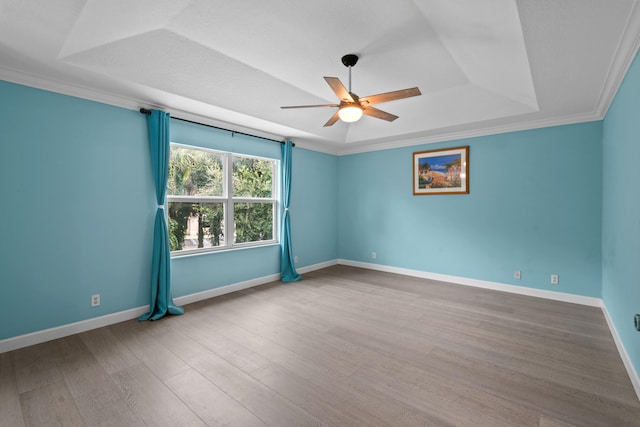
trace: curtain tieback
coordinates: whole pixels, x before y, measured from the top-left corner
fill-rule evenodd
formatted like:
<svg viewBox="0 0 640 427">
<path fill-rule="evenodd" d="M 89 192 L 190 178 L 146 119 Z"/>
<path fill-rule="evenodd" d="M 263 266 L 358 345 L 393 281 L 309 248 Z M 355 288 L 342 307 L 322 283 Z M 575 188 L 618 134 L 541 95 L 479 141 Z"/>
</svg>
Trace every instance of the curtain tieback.
<svg viewBox="0 0 640 427">
<path fill-rule="evenodd" d="M 158 205 L 157 208 L 159 209 L 163 209 L 164 211 L 165 207 L 164 205 Z"/>
<path fill-rule="evenodd" d="M 290 210 L 289 209 L 288 207 L 286 208 L 284 208 L 284 210 L 285 212 Z"/>
</svg>

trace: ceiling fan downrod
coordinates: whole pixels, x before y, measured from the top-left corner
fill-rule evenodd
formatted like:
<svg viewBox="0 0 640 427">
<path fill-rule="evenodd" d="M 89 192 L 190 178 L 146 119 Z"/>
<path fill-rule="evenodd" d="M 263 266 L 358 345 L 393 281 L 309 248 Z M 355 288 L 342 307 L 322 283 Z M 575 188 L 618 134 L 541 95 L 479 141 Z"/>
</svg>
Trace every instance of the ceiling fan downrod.
<svg viewBox="0 0 640 427">
<path fill-rule="evenodd" d="M 324 127 L 332 126 L 339 120 L 349 123 L 359 120 L 362 115 L 365 115 L 391 122 L 399 117 L 371 106 L 378 104 L 406 98 L 421 95 L 419 88 L 417 87 L 376 94 L 361 98 L 352 92 L 352 78 L 351 69 L 358 61 L 358 56 L 354 54 L 347 54 L 342 57 L 342 62 L 349 70 L 349 75 L 348 90 L 338 78 L 325 76 L 324 79 L 334 92 L 338 99 L 338 103 L 329 104 L 284 106 L 280 108 L 287 109 L 298 108 L 337 107 L 338 109 L 329 120 L 325 123 Z"/>
<path fill-rule="evenodd" d="M 348 90 L 350 94 L 352 92 L 351 81 L 351 68 L 356 65 L 357 62 L 359 58 L 357 55 L 353 54 L 346 54 L 348 55 L 344 55 L 341 59 L 343 64 L 344 65 L 348 68 L 349 74 L 349 83 Z"/>
</svg>

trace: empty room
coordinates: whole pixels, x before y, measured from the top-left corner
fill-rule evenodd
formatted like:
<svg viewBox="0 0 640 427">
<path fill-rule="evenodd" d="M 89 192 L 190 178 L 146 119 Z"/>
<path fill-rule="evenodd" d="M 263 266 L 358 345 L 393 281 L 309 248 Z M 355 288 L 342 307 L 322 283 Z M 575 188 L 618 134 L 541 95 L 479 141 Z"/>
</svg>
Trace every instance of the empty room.
<svg viewBox="0 0 640 427">
<path fill-rule="evenodd" d="M 248 426 L 275 427 L 534 426 L 539 427 L 640 426 L 640 123 L 640 5 L 638 0 L 366 0 L 344 1 L 72 0 L 0 0 L 0 419 L 0 426 Z"/>
</svg>

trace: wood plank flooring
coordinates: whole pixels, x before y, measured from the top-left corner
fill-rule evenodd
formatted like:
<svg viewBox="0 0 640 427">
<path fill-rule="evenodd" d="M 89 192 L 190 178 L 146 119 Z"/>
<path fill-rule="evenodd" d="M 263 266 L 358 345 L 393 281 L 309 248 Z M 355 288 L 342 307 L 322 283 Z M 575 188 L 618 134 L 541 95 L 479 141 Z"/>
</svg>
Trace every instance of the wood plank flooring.
<svg viewBox="0 0 640 427">
<path fill-rule="evenodd" d="M 302 282 L 291 284 L 273 283 L 186 306 L 186 314 L 153 322 L 130 321 L 0 355 L 0 426 L 213 426 L 270 427 L 528 426 L 549 427 L 594 426 L 640 426 L 640 406 L 600 309 L 342 266 L 337 266 L 306 274 Z"/>
</svg>

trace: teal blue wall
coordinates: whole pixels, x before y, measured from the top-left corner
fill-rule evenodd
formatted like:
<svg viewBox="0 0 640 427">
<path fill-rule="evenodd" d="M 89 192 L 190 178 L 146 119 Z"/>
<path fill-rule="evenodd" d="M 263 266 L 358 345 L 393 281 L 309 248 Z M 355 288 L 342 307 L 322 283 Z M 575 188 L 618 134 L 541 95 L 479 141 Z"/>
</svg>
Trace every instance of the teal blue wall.
<svg viewBox="0 0 640 427">
<path fill-rule="evenodd" d="M 640 370 L 640 334 L 632 329 L 632 316 L 640 310 L 639 264 L 640 254 L 640 197 L 632 190 L 640 178 L 640 169 L 634 163 L 640 155 L 640 65 L 636 58 L 604 122 L 579 124 L 338 157 L 298 148 L 294 150 L 292 201 L 291 209 L 294 253 L 300 258 L 299 268 L 339 258 L 596 297 L 602 296 L 636 369 Z M 148 304 L 149 263 L 155 205 L 144 117 L 133 111 L 0 81 L 0 179 L 2 204 L 0 208 L 0 285 L 5 303 L 0 311 L 0 340 Z M 177 258 L 172 262 L 175 297 L 277 273 L 279 256 L 277 245 Z M 463 145 L 470 145 L 470 195 L 413 196 L 411 190 L 411 152 Z M 280 159 L 279 145 L 173 120 L 172 141 Z M 89 308 L 89 297 L 96 292 L 102 294 L 102 307 Z M 548 275 L 559 274 L 560 285 L 551 286 Z M 524 273 L 521 281 L 512 278 L 516 268 Z M 378 252 L 376 261 L 369 258 L 372 251 Z"/>
<path fill-rule="evenodd" d="M 4 304 L 0 312 L 0 340 L 7 338 L 146 305 L 149 298 L 151 247 L 155 202 L 144 115 L 137 112 L 0 81 L 0 197 L 0 287 Z M 336 216 L 337 159 L 333 156 L 294 148 L 293 173 L 299 183 L 292 186 L 292 229 L 303 231 L 292 239 L 294 250 L 299 249 L 300 267 L 337 259 L 337 235 L 325 231 L 337 229 Z M 172 262 L 173 293 L 176 297 L 277 273 L 279 269 L 279 246 L 268 246 L 179 258 Z M 280 145 L 172 120 L 172 141 L 280 159 Z M 101 307 L 90 308 L 90 295 L 101 293 Z M 320 202 L 305 190 L 307 185 L 324 199 Z"/>
<path fill-rule="evenodd" d="M 603 224 L 602 228 L 603 242 L 603 261 L 602 265 L 603 285 L 603 299 L 637 373 L 640 372 L 640 332 L 635 331 L 633 324 L 633 315 L 640 312 L 640 193 L 638 189 L 640 182 L 640 168 L 638 164 L 640 157 L 640 59 L 636 57 L 605 118 L 603 126 Z"/>
<path fill-rule="evenodd" d="M 255 248 L 249 248 L 220 252 L 214 252 L 175 258 L 171 259 L 173 296 L 176 297 L 204 291 L 218 287 L 278 273 L 279 269 L 279 246 L 274 245 Z M 171 141 L 178 143 L 277 159 L 281 157 L 280 144 L 269 141 L 252 138 L 223 131 L 208 127 L 176 120 L 172 120 L 171 127 Z"/>
<path fill-rule="evenodd" d="M 298 148 L 294 148 L 292 169 L 293 179 L 290 211 L 294 253 L 299 257 L 298 268 L 337 259 L 337 236 L 335 232 L 326 233 L 337 228 L 336 204 L 337 168 L 337 157 Z M 173 296 L 182 296 L 277 273 L 280 271 L 280 248 L 277 244 L 263 247 L 251 248 L 174 258 L 172 262 Z M 281 160 L 281 145 L 273 142 L 248 137 L 189 123 L 172 120 L 171 138 L 173 142 L 277 159 Z"/>
<path fill-rule="evenodd" d="M 0 183 L 1 187 L 0 228 L 0 283 L 2 306 L 0 310 L 0 339 L 19 335 L 148 304 L 148 288 L 141 284 L 149 283 L 154 202 L 150 160 L 146 140 L 146 123 L 137 112 L 12 84 L 0 81 Z M 90 308 L 90 295 L 101 293 L 102 306 Z"/>
<path fill-rule="evenodd" d="M 294 152 L 295 159 L 292 170 L 292 200 L 290 210 L 292 220 L 293 252 L 299 259 L 299 266 L 313 265 L 338 258 L 338 197 L 337 193 L 338 183 L 338 157 L 298 148 Z"/>
<path fill-rule="evenodd" d="M 403 268 L 597 297 L 601 296 L 601 205 L 602 201 L 601 146 L 601 122 L 581 124 L 518 132 L 345 156 L 339 158 L 339 254 L 341 258 Z M 469 145 L 470 193 L 466 195 L 444 195 L 412 196 L 412 152 Z M 550 274 L 559 274 L 560 285 L 550 285 Z M 514 270 L 522 270 L 522 280 L 513 279 Z M 375 250 L 378 259 L 370 259 Z"/>
</svg>

